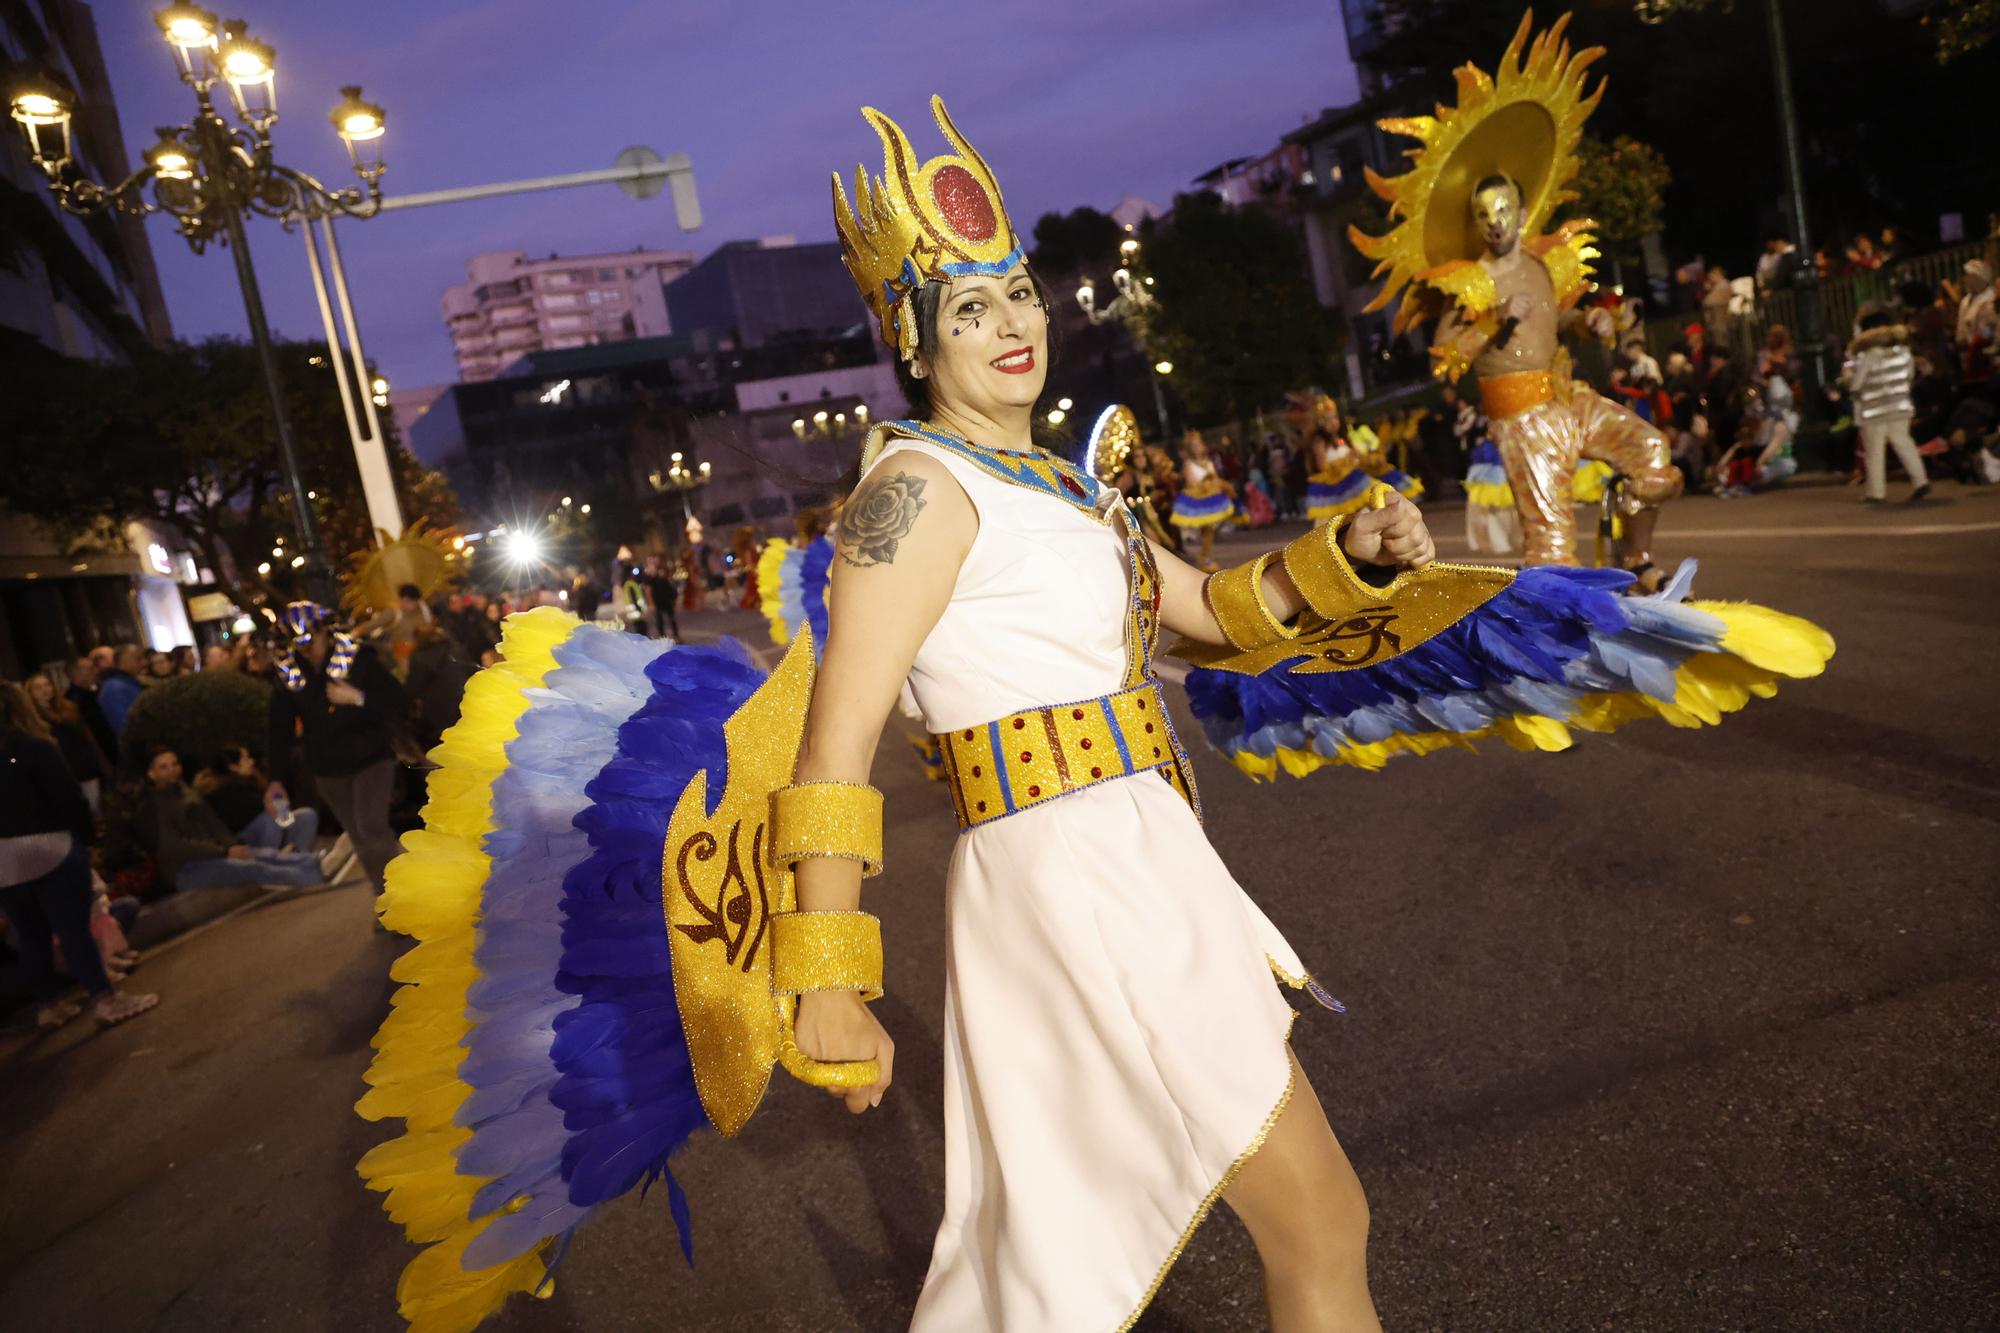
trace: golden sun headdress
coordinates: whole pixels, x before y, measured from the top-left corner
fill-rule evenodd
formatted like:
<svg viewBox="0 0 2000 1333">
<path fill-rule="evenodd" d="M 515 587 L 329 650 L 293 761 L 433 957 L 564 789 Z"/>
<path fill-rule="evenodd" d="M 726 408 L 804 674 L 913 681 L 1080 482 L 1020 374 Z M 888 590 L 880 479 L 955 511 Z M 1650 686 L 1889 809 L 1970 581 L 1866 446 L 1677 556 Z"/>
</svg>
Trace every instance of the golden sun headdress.
<svg viewBox="0 0 2000 1333">
<path fill-rule="evenodd" d="M 884 173 L 871 184 L 865 166 L 856 166 L 856 207 L 850 207 L 839 173 L 833 175 L 835 217 L 845 263 L 879 326 L 883 341 L 905 361 L 916 355 L 917 336 L 912 295 L 923 282 L 975 275 L 1004 277 L 1025 255 L 1004 207 L 1000 189 L 985 161 L 956 129 L 940 97 L 933 95 L 930 103 L 938 126 L 957 151 L 919 162 L 907 136 L 896 123 L 870 106 L 861 111 L 881 139 L 884 150 Z"/>
<path fill-rule="evenodd" d="M 1570 18 L 1567 13 L 1529 43 L 1534 11 L 1528 10 L 1491 77 L 1470 63 L 1456 69 L 1457 106 L 1437 106 L 1435 115 L 1381 120 L 1382 130 L 1417 138 L 1421 146 L 1406 152 L 1414 164 L 1408 172 L 1388 180 L 1367 170 L 1368 185 L 1389 204 L 1393 229 L 1379 237 L 1350 226 L 1349 239 L 1363 255 L 1378 261 L 1373 276 L 1385 278 L 1382 290 L 1366 309 L 1379 310 L 1400 291 L 1405 293 L 1394 323 L 1398 334 L 1425 314 L 1422 290 L 1426 285 L 1443 292 L 1476 313 L 1492 302 L 1478 290 L 1483 273 L 1475 263 L 1485 250 L 1470 215 L 1471 198 L 1480 179 L 1502 173 L 1521 188 L 1523 246 L 1547 262 L 1559 297 L 1572 300 L 1584 287 L 1591 250 L 1586 220 L 1572 221 L 1550 236 L 1541 235 L 1557 207 L 1577 197 L 1567 186 L 1580 169 L 1577 151 L 1584 124 L 1605 91 L 1602 79 L 1586 94 L 1587 70 L 1605 52 L 1598 46 L 1573 52 L 1564 37 Z"/>
</svg>

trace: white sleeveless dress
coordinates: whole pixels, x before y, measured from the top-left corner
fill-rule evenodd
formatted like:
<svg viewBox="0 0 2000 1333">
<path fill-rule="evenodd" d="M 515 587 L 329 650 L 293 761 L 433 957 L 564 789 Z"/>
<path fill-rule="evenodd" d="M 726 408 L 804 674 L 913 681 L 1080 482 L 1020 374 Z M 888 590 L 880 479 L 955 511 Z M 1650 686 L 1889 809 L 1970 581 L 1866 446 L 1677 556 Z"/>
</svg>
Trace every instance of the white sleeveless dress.
<svg viewBox="0 0 2000 1333">
<path fill-rule="evenodd" d="M 947 987 L 944 1033 L 946 1209 L 911 1328 L 918 1333 L 1105 1333 L 1130 1327 L 1236 1168 L 1259 1144 L 1292 1092 L 1286 1042 L 1293 1014 L 1273 981 L 1306 982 L 1298 957 L 1222 865 L 1189 806 L 1156 771 L 1095 785 L 961 833 L 947 876 Z M 1002 480 L 944 448 L 897 438 L 873 466 L 915 449 L 943 462 L 973 502 L 981 524 L 947 608 L 918 653 L 908 683 L 927 726 L 934 734 L 982 724 L 1020 710 L 1106 695 L 1123 685 L 1127 571 L 1122 530 L 1069 503 Z"/>
</svg>

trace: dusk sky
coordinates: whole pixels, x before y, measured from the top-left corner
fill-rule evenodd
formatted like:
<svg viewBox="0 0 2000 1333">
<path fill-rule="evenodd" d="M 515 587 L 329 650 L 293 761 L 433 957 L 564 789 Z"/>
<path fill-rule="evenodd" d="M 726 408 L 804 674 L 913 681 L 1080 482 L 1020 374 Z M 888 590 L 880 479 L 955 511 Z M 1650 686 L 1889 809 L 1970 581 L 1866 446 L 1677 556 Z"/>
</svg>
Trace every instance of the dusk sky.
<svg viewBox="0 0 2000 1333">
<path fill-rule="evenodd" d="M 902 123 L 925 158 L 946 147 L 927 117 L 927 94 L 942 93 L 961 128 L 992 164 L 1023 234 L 1044 211 L 1113 206 L 1127 192 L 1164 205 L 1196 175 L 1231 157 L 1259 153 L 1318 111 L 1356 98 L 1335 0 L 1148 0 L 1022 0 L 1008 5 L 798 2 L 670 5 L 653 0 L 338 0 L 249 0 L 224 10 L 278 50 L 278 158 L 337 186 L 354 183 L 346 156 L 326 117 L 344 83 L 358 83 L 388 114 L 386 192 L 397 194 L 607 167 L 630 144 L 690 155 L 706 220 L 698 233 L 679 232 L 666 196 L 636 202 L 608 185 L 412 210 L 339 228 L 366 351 L 398 387 L 450 381 L 456 372 L 437 301 L 476 251 L 519 249 L 536 256 L 659 247 L 706 253 L 727 240 L 788 233 L 804 241 L 833 239 L 828 174 L 864 161 L 879 171 L 880 151 L 857 109 L 872 103 Z M 98 0 L 93 6 L 133 160 L 160 126 L 183 122 L 192 106 L 143 0 Z M 149 224 L 177 337 L 246 336 L 243 309 L 226 255 L 194 256 L 161 219 Z M 252 225 L 252 248 L 274 327 L 287 337 L 322 337 L 300 239 L 261 219 Z"/>
</svg>

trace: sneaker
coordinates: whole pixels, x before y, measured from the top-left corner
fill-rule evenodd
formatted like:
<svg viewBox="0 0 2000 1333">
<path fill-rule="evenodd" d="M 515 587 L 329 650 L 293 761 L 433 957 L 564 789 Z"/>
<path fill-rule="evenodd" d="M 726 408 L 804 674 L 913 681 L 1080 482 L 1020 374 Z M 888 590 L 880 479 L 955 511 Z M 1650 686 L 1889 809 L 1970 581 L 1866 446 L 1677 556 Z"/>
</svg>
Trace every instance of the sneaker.
<svg viewBox="0 0 2000 1333">
<path fill-rule="evenodd" d="M 1932 489 L 1931 484 L 1927 482 L 1916 487 L 1907 498 L 1906 503 L 1914 504 L 1922 501 L 1928 497 Z"/>
<path fill-rule="evenodd" d="M 159 1003 L 158 996 L 153 994 L 137 994 L 126 992 L 114 992 L 99 999 L 93 1007 L 93 1015 L 99 1025 L 106 1028 L 120 1024 L 153 1008 Z"/>
<path fill-rule="evenodd" d="M 355 853 L 349 835 L 343 831 L 327 851 L 320 856 L 320 864 L 327 883 L 338 882 Z"/>
<path fill-rule="evenodd" d="M 1862 496 L 1860 503 L 1864 505 L 1877 506 L 1881 505 L 1885 502 L 1883 497 L 1871 496 Z"/>
<path fill-rule="evenodd" d="M 73 1001 L 63 1001 L 41 1006 L 36 1012 L 36 1025 L 39 1030 L 52 1030 L 62 1027 L 81 1013 L 82 1005 Z"/>
</svg>

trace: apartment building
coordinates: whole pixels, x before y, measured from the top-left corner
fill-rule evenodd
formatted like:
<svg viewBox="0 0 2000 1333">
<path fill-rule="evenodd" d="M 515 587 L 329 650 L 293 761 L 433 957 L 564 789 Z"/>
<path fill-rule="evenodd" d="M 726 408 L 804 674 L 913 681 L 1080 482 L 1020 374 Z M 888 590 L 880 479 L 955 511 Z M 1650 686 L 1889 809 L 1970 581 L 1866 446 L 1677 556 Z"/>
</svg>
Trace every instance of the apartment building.
<svg viewBox="0 0 2000 1333">
<path fill-rule="evenodd" d="M 521 251 L 478 253 L 467 264 L 467 282 L 447 288 L 440 304 L 454 347 L 461 382 L 487 381 L 529 353 L 666 335 L 671 329 L 662 287 L 695 266 L 692 252 L 637 249 L 622 253 L 531 259 Z"/>
</svg>

